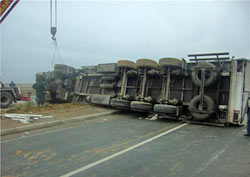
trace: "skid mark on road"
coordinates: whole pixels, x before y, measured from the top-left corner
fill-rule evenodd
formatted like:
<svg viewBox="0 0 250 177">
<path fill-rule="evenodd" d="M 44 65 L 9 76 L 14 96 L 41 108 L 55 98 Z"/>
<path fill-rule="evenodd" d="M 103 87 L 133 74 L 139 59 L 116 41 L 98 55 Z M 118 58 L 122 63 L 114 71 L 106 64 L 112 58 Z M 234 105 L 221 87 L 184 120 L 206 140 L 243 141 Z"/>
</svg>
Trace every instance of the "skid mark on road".
<svg viewBox="0 0 250 177">
<path fill-rule="evenodd" d="M 75 170 L 61 176 L 62 177 L 69 177 L 84 171 L 90 168 L 94 167 L 98 165 L 114 158 L 132 150 L 150 142 L 151 142 L 161 137 L 170 133 L 187 125 L 189 123 L 185 123 L 183 124 L 178 126 L 160 134 L 153 137 L 135 145 L 130 147 L 126 149 L 116 153 L 107 157 L 90 164 L 87 165 Z"/>
<path fill-rule="evenodd" d="M 106 154 L 111 152 L 115 152 L 120 150 L 122 148 L 128 148 L 129 146 L 130 145 L 141 140 L 149 138 L 154 136 L 158 134 L 166 131 L 169 130 L 169 126 L 168 128 L 160 129 L 157 131 L 152 132 L 142 135 L 138 135 L 133 139 L 128 140 L 120 143 L 114 144 L 110 145 L 112 146 L 98 147 L 94 148 L 85 150 L 84 152 L 87 153 L 91 153 Z"/>
<path fill-rule="evenodd" d="M 73 164 L 71 163 L 80 164 L 89 159 L 91 159 L 97 156 L 99 159 L 110 155 L 111 154 L 118 152 L 124 149 L 128 148 L 133 145 L 141 141 L 147 140 L 147 139 L 155 136 L 172 128 L 173 127 L 167 127 L 151 132 L 141 135 L 137 135 L 135 136 L 131 139 L 124 141 L 112 144 L 107 146 L 108 145 L 104 145 L 88 149 L 83 150 L 81 154 L 79 155 L 73 155 L 69 157 L 66 159 L 58 160 L 56 163 L 58 164 L 56 165 L 65 164 L 65 161 L 67 161 L 66 165 L 67 164 Z"/>
</svg>

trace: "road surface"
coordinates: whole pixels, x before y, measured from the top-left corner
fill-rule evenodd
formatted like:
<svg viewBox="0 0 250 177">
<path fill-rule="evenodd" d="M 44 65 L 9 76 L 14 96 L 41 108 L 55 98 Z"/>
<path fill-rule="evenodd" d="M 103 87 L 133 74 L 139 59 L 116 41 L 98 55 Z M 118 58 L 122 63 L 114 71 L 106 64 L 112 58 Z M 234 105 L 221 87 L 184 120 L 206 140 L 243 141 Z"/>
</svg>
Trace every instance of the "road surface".
<svg viewBox="0 0 250 177">
<path fill-rule="evenodd" d="M 250 138 L 241 136 L 245 133 L 245 127 L 229 127 L 225 128 L 200 125 L 189 124 L 173 121 L 160 120 L 152 121 L 138 118 L 142 115 L 128 113 L 106 116 L 97 119 L 76 124 L 39 130 L 2 137 L 1 146 L 1 172 L 2 176 L 52 177 L 56 176 L 93 177 L 167 177 L 184 177 L 245 177 L 250 176 Z"/>
</svg>

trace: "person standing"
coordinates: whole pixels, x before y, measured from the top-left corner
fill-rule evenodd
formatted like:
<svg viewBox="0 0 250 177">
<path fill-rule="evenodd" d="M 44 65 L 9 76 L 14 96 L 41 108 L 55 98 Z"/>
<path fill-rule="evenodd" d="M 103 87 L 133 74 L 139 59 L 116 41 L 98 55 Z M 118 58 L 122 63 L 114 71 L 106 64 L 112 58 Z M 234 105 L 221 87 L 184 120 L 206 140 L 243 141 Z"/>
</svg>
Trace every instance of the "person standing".
<svg viewBox="0 0 250 177">
<path fill-rule="evenodd" d="M 9 85 L 9 86 L 15 88 L 16 86 L 16 85 L 12 80 L 10 84 Z"/>
<path fill-rule="evenodd" d="M 5 86 L 0 79 L 0 87 L 2 88 L 6 87 Z"/>
<path fill-rule="evenodd" d="M 51 99 L 51 103 L 55 103 L 56 102 L 56 98 L 57 84 L 55 81 L 56 80 L 51 80 L 53 81 L 49 83 L 48 88 L 48 89 L 50 93 Z"/>
<path fill-rule="evenodd" d="M 36 101 L 39 106 L 44 104 L 45 102 L 45 96 L 46 86 L 45 82 L 41 79 L 37 79 L 37 81 L 33 86 L 33 87 L 36 91 Z"/>
<path fill-rule="evenodd" d="M 16 93 L 17 97 L 17 100 L 21 100 L 22 94 L 21 96 L 21 91 L 20 90 L 12 80 L 11 83 L 10 82 L 9 87 L 13 88 L 15 93 Z"/>
<path fill-rule="evenodd" d="M 250 137 L 250 97 L 249 95 L 245 110 L 244 115 L 247 114 L 247 134 L 243 135 L 246 136 Z"/>
</svg>

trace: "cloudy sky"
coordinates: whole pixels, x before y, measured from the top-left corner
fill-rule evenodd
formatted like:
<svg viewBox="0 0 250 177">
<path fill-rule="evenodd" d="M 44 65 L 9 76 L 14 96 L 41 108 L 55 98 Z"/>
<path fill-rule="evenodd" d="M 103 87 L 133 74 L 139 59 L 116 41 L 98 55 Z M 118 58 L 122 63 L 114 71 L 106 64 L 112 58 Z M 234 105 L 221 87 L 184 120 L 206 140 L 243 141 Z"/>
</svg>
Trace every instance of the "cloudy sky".
<svg viewBox="0 0 250 177">
<path fill-rule="evenodd" d="M 176 2 L 170 1 L 83 1 L 58 0 L 58 11 L 57 24 L 58 30 L 57 35 L 58 47 L 63 63 L 78 68 L 85 65 L 94 65 L 100 63 L 108 63 L 115 62 L 120 59 L 128 59 L 134 61 L 140 58 L 150 58 L 157 61 L 163 57 L 168 57 L 187 58 L 187 55 L 193 53 L 216 52 L 230 52 L 230 57 L 234 56 L 237 58 L 250 58 L 250 1 L 180 1 Z M 52 70 L 52 61 L 54 48 L 50 33 L 50 5 L 49 0 L 31 1 L 21 0 L 1 25 L 1 80 L 8 82 L 12 80 L 16 82 L 34 82 L 36 72 L 40 72 Z M 60 63 L 58 55 L 53 63 Z"/>
</svg>

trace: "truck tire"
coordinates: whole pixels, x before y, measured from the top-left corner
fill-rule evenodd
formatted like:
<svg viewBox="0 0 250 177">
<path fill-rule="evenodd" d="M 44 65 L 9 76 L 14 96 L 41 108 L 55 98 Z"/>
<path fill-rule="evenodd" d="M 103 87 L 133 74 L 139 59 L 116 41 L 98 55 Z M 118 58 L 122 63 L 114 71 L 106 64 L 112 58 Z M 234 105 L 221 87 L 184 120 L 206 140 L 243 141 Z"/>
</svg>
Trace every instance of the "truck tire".
<svg viewBox="0 0 250 177">
<path fill-rule="evenodd" d="M 102 80 L 109 81 L 109 80 L 112 81 L 116 80 L 116 76 L 114 75 L 104 75 L 103 77 L 102 75 Z"/>
<path fill-rule="evenodd" d="M 111 100 L 111 106 L 115 108 L 129 110 L 130 108 L 130 101 L 127 100 L 114 98 L 114 99 Z"/>
<path fill-rule="evenodd" d="M 67 66 L 63 64 L 56 64 L 55 63 L 54 68 L 65 68 Z"/>
<path fill-rule="evenodd" d="M 119 68 L 123 68 L 121 67 L 125 68 L 136 69 L 136 65 L 133 61 L 125 60 L 119 60 L 117 63 L 117 67 Z"/>
<path fill-rule="evenodd" d="M 156 61 L 149 59 L 138 59 L 136 62 L 136 68 L 144 68 L 142 67 L 147 68 L 157 69 L 158 67 L 158 65 Z"/>
<path fill-rule="evenodd" d="M 194 97 L 191 101 L 189 105 L 189 109 L 191 114 L 196 120 L 203 121 L 207 119 L 214 113 L 211 112 L 214 112 L 214 104 L 215 106 L 213 99 L 208 96 L 204 95 L 204 101 L 205 107 L 204 112 L 200 113 L 195 111 L 199 111 L 199 105 L 201 96 L 199 95 L 198 95 Z"/>
<path fill-rule="evenodd" d="M 66 67 L 66 65 L 62 64 L 55 64 L 54 66 L 54 70 L 63 72 Z"/>
<path fill-rule="evenodd" d="M 209 86 L 213 85 L 218 78 L 218 71 L 216 70 L 216 66 L 211 63 L 206 62 L 202 62 L 200 63 L 199 63 L 193 68 L 191 76 L 192 78 L 193 83 L 198 86 L 201 86 L 202 84 L 200 76 L 200 74 L 199 74 L 203 68 L 209 69 L 206 72 L 205 81 L 204 85 L 205 87 L 209 87 Z"/>
<path fill-rule="evenodd" d="M 171 67 L 176 67 L 181 68 L 182 66 L 182 61 L 180 59 L 174 58 L 161 58 L 159 61 L 159 66 L 160 68 Z"/>
<path fill-rule="evenodd" d="M 132 110 L 140 112 L 152 112 L 153 108 L 153 105 L 150 103 L 138 101 L 132 101 L 130 105 L 131 110 Z"/>
<path fill-rule="evenodd" d="M 13 102 L 13 97 L 10 93 L 6 92 L 1 92 L 1 108 L 8 108 L 11 103 Z"/>
<path fill-rule="evenodd" d="M 153 112 L 160 113 L 172 114 L 176 114 L 177 113 L 177 109 L 176 106 L 164 104 L 155 104 L 154 107 Z"/>
<path fill-rule="evenodd" d="M 114 89 L 115 85 L 116 84 L 111 83 L 113 84 L 100 84 L 100 88 L 105 89 Z"/>
</svg>

